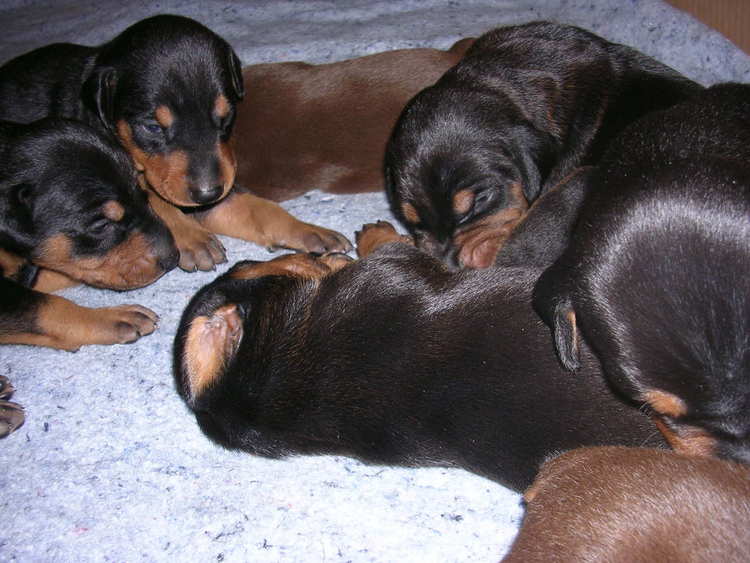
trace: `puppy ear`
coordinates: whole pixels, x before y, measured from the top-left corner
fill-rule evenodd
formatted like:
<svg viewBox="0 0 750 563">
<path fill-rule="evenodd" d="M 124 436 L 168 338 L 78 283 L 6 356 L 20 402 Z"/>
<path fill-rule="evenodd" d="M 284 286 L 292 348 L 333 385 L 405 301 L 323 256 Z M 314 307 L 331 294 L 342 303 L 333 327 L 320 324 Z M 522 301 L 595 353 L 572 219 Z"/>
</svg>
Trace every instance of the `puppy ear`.
<svg viewBox="0 0 750 563">
<path fill-rule="evenodd" d="M 34 196 L 33 198 L 34 186 L 29 183 L 23 182 L 8 187 L 6 192 L 8 195 L 7 204 L 12 211 L 8 216 L 9 222 L 11 221 L 16 224 L 16 229 L 19 233 L 24 232 L 31 232 L 33 229 L 33 222 L 32 217 Z"/>
<path fill-rule="evenodd" d="M 563 367 L 569 371 L 576 371 L 580 366 L 580 359 L 577 320 L 570 296 L 562 287 L 555 274 L 555 265 L 545 271 L 536 283 L 533 293 L 533 305 L 538 314 L 551 330 L 558 357 Z"/>
<path fill-rule="evenodd" d="M 532 147 L 528 146 L 519 148 L 518 153 L 520 156 L 520 170 L 522 178 L 522 189 L 524 196 L 529 204 L 535 201 L 541 193 L 541 175 L 534 157 L 535 152 Z"/>
<path fill-rule="evenodd" d="M 563 366 L 570 371 L 575 371 L 579 369 L 580 365 L 580 360 L 578 340 L 578 334 L 575 311 L 569 303 L 558 303 L 555 309 L 554 320 L 552 331 L 555 344 L 559 359 Z"/>
<path fill-rule="evenodd" d="M 230 80 L 235 97 L 239 100 L 243 99 L 245 94 L 244 82 L 242 72 L 241 64 L 239 59 L 233 50 L 230 47 L 229 52 L 229 59 L 228 63 L 230 74 Z"/>
<path fill-rule="evenodd" d="M 184 345 L 181 361 L 181 376 L 184 393 L 190 405 L 194 405 L 199 395 L 218 380 L 227 364 L 231 361 L 236 353 L 243 336 L 242 316 L 237 305 L 230 303 L 221 306 L 209 315 L 200 315 L 191 320 L 183 341 Z"/>
<path fill-rule="evenodd" d="M 96 69 L 83 84 L 81 96 L 84 104 L 89 110 L 98 115 L 99 119 L 107 129 L 114 130 L 115 123 L 114 106 L 114 102 L 118 77 L 115 69 L 110 67 L 105 67 Z"/>
</svg>

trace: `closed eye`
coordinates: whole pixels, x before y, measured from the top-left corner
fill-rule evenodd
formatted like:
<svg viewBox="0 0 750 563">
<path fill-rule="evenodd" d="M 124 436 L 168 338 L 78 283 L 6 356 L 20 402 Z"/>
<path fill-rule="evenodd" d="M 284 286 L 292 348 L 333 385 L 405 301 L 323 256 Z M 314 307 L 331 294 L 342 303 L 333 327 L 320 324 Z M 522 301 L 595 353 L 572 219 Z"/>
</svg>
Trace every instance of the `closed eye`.
<svg viewBox="0 0 750 563">
<path fill-rule="evenodd" d="M 95 236 L 104 234 L 106 232 L 114 225 L 110 220 L 105 218 L 101 218 L 91 223 L 87 229 L 87 233 Z"/>
<path fill-rule="evenodd" d="M 476 214 L 484 212 L 494 202 L 496 193 L 495 190 L 490 189 L 486 189 L 476 193 L 475 196 L 472 208 L 473 213 Z"/>
<path fill-rule="evenodd" d="M 163 127 L 159 124 L 155 122 L 146 122 L 141 125 L 144 130 L 151 135 L 155 135 L 162 134 L 164 131 Z"/>
<path fill-rule="evenodd" d="M 469 209 L 457 218 L 457 224 L 461 225 L 470 221 L 476 217 L 483 214 L 494 207 L 497 197 L 497 191 L 491 188 L 474 191 L 474 196 Z"/>
</svg>

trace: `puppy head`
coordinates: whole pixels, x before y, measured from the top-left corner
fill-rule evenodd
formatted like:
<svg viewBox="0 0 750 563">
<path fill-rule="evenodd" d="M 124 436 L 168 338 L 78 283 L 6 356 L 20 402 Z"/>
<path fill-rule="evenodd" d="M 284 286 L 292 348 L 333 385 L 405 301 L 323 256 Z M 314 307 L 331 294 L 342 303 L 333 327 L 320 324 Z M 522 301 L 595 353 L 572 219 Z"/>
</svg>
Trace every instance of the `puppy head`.
<svg viewBox="0 0 750 563">
<path fill-rule="evenodd" d="M 162 15 L 143 20 L 130 27 L 100 49 L 93 72 L 84 85 L 83 98 L 86 105 L 119 139 L 150 186 L 166 200 L 181 206 L 194 206 L 210 204 L 223 198 L 233 185 L 236 172 L 236 161 L 229 141 L 235 118 L 236 103 L 245 95 L 240 63 L 235 53 L 224 40 L 199 23 L 185 17 Z"/>
<path fill-rule="evenodd" d="M 386 188 L 393 213 L 409 231 L 418 246 L 454 268 L 485 268 L 493 263 L 497 252 L 541 190 L 542 135 L 517 116 L 513 105 L 478 92 L 457 89 L 445 91 L 433 87 L 423 91 L 406 107 L 395 128 L 388 145 L 385 160 Z"/>
<path fill-rule="evenodd" d="M 195 295 L 183 314 L 175 340 L 174 357 L 175 375 L 179 392 L 191 408 L 197 412 L 207 411 L 214 397 L 221 394 L 223 389 L 236 383 L 233 378 L 244 379 L 244 369 L 249 373 L 253 366 L 251 357 L 255 349 L 262 350 L 266 335 L 275 333 L 273 327 L 276 323 L 284 324 L 288 316 L 287 306 L 294 308 L 297 303 L 293 296 L 301 285 L 316 284 L 318 280 L 342 268 L 352 260 L 348 256 L 336 254 L 316 257 L 308 254 L 288 254 L 266 262 L 245 261 L 235 264 L 230 270 L 202 289 Z M 235 369 L 232 364 L 243 349 L 245 363 Z M 279 349 L 279 345 L 271 344 L 274 351 Z"/>
<path fill-rule="evenodd" d="M 154 281 L 177 264 L 178 254 L 171 234 L 150 210 L 144 193 L 137 185 L 135 172 L 125 152 L 119 146 L 88 126 L 72 121 L 47 119 L 28 126 L 4 125 L 0 130 L 4 143 L 0 176 L 0 241 L 4 248 L 40 266 L 61 272 L 72 278 L 94 286 L 122 290 L 136 288 Z"/>
</svg>

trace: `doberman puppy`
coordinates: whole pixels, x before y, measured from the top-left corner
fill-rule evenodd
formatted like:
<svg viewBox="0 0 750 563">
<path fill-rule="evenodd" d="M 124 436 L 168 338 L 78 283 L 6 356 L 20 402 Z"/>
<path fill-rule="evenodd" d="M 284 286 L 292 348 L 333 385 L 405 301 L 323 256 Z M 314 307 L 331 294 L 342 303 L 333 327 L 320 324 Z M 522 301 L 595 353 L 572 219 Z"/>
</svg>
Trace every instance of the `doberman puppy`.
<svg viewBox="0 0 750 563">
<path fill-rule="evenodd" d="M 596 164 L 609 141 L 626 125 L 646 113 L 673 105 L 701 89 L 699 85 L 629 47 L 611 43 L 580 28 L 543 21 L 491 30 L 476 40 L 463 59 L 434 85 L 420 92 L 405 108 L 388 143 L 385 160 L 386 188 L 393 212 L 413 236 L 419 246 L 455 268 L 481 268 L 490 266 L 504 241 L 535 199 L 562 182 L 578 167 Z"/>
<path fill-rule="evenodd" d="M 700 458 L 647 448 L 601 447 L 574 450 L 548 461 L 525 496 L 527 507 L 523 525 L 504 563 L 572 563 L 602 561 L 618 563 L 678 562 L 682 563 L 743 562 L 750 560 L 750 469 L 745 465 L 709 458 Z"/>
<path fill-rule="evenodd" d="M 296 454 L 338 454 L 354 456 L 371 463 L 416 466 L 459 466 L 520 490 L 529 485 L 545 456 L 562 449 L 595 444 L 662 444 L 661 437 L 645 415 L 610 392 L 593 357 L 587 356 L 583 378 L 568 378 L 559 366 L 545 329 L 530 307 L 530 290 L 539 270 L 497 269 L 451 272 L 440 262 L 403 241 L 388 223 L 367 226 L 358 238 L 359 253 L 367 259 L 353 262 L 342 256 L 287 255 L 267 262 L 241 262 L 197 293 L 184 312 L 175 342 L 174 364 L 177 387 L 205 434 L 221 445 L 272 458 Z"/>
<path fill-rule="evenodd" d="M 422 89 L 435 83 L 443 73 L 458 62 L 474 39 L 466 38 L 457 42 L 448 51 L 425 48 L 394 50 L 327 64 L 314 65 L 301 62 L 289 62 L 253 65 L 243 68 L 244 83 L 248 89 L 247 97 L 237 106 L 237 117 L 233 138 L 238 163 L 237 182 L 259 196 L 278 201 L 290 199 L 312 189 L 336 193 L 354 193 L 383 190 L 382 160 L 388 138 L 401 111 L 409 100 Z"/>
<path fill-rule="evenodd" d="M 660 427 L 673 447 L 683 453 L 710 454 L 750 463 L 750 250 L 750 86 L 729 84 L 712 87 L 684 104 L 647 116 L 629 128 L 616 140 L 594 174 L 569 246 L 558 260 L 541 277 L 534 292 L 535 307 L 553 331 L 554 340 L 563 364 L 570 370 L 578 370 L 581 337 L 594 349 L 611 384 L 632 399 L 648 404 L 657 415 Z"/>
<path fill-rule="evenodd" d="M 223 247 L 211 232 L 241 238 L 269 247 L 283 247 L 316 252 L 347 250 L 351 246 L 341 234 L 297 221 L 277 205 L 242 190 L 231 192 L 236 172 L 235 156 L 229 142 L 235 118 L 236 104 L 245 94 L 239 59 L 225 41 L 198 22 L 180 16 L 160 15 L 137 22 L 108 42 L 95 48 L 72 44 L 53 44 L 22 55 L 0 67 L 0 119 L 28 122 L 50 115 L 82 120 L 116 137 L 129 153 L 149 191 L 151 205 L 172 231 L 180 254 L 180 266 L 186 270 L 206 270 L 225 260 Z"/>
<path fill-rule="evenodd" d="M 49 118 L 28 125 L 0 122 L 0 275 L 0 343 L 29 344 L 71 350 L 87 344 L 108 344 L 132 342 L 156 329 L 157 316 L 151 311 L 136 304 L 97 309 L 81 307 L 63 298 L 31 290 L 39 267 L 47 268 L 93 286 L 124 290 L 149 284 L 177 265 L 178 253 L 170 232 L 149 208 L 146 195 L 137 185 L 136 173 L 126 152 L 108 137 L 80 122 Z M 21 421 L 18 409 L 0 401 L 0 436 L 14 429 Z M 13 389 L 6 381 L 0 381 L 0 399 L 8 398 Z"/>
</svg>

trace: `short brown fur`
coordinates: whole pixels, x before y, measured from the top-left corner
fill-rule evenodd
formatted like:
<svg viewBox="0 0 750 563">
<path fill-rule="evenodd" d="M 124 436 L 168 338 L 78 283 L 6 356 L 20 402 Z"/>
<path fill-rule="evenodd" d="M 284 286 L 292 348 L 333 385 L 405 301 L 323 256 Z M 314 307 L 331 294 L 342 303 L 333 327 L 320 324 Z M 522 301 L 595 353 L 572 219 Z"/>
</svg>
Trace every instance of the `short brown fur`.
<svg viewBox="0 0 750 563">
<path fill-rule="evenodd" d="M 715 561 L 740 562 L 750 559 L 750 468 L 744 465 L 713 459 L 682 456 L 668 451 L 637 448 L 603 447 L 573 450 L 547 462 L 524 496 L 528 504 L 522 528 L 504 562 L 509 563 L 580 563 L 605 561 L 609 563 L 648 563 L 655 562 L 706 563 Z"/>
<path fill-rule="evenodd" d="M 447 51 L 435 49 L 404 49 L 375 54 L 328 64 L 312 65 L 300 62 L 262 64 L 245 67 L 242 72 L 249 95 L 237 108 L 237 118 L 233 140 L 238 160 L 237 182 L 257 195 L 277 201 L 288 200 L 312 189 L 338 193 L 353 193 L 383 190 L 382 160 L 388 136 L 402 109 L 409 99 L 422 89 L 432 84 L 447 70 L 458 62 L 474 40 L 469 38 L 457 42 Z"/>
</svg>

